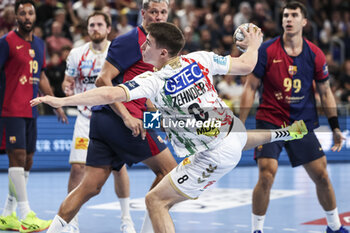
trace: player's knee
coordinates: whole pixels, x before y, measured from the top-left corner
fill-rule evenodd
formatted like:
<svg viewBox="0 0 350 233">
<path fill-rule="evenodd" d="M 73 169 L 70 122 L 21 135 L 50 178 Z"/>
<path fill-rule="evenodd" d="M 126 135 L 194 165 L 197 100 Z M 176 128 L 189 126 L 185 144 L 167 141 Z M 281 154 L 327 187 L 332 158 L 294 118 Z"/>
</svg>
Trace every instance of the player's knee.
<svg viewBox="0 0 350 233">
<path fill-rule="evenodd" d="M 21 167 L 25 168 L 26 167 L 27 159 L 26 152 L 23 150 L 12 150 L 7 152 L 9 156 L 9 163 L 10 167 Z"/>
<path fill-rule="evenodd" d="M 275 174 L 271 172 L 267 171 L 263 171 L 265 172 L 261 172 L 259 176 L 259 181 L 263 188 L 266 189 L 270 189 L 272 187 L 274 180 Z"/>
<path fill-rule="evenodd" d="M 330 180 L 328 176 L 328 174 L 325 170 L 325 172 L 320 173 L 315 176 L 314 180 L 317 186 L 318 185 L 325 186 L 329 186 L 330 184 Z"/>
<path fill-rule="evenodd" d="M 70 176 L 73 178 L 78 177 L 82 178 L 83 174 L 84 176 L 84 170 L 85 166 L 86 165 L 82 164 L 73 163 L 71 166 Z"/>
</svg>

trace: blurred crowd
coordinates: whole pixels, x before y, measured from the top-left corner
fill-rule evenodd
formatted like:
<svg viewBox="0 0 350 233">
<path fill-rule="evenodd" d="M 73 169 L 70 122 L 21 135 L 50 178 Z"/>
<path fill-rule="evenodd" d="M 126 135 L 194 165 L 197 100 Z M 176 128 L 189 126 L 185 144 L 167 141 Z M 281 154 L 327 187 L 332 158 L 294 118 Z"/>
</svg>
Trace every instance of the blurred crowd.
<svg viewBox="0 0 350 233">
<path fill-rule="evenodd" d="M 233 34 L 236 28 L 243 23 L 251 22 L 261 27 L 264 33 L 264 41 L 279 35 L 282 29 L 281 24 L 281 8 L 287 1 L 275 0 L 246 1 L 230 0 L 170 0 L 171 9 L 169 13 L 169 21 L 180 27 L 184 33 L 186 39 L 186 43 L 183 53 L 201 50 L 213 51 L 222 55 L 230 54 L 238 57 L 240 53 L 233 43 Z M 127 32 L 139 24 L 141 19 L 140 14 L 141 0 L 78 0 L 74 1 L 66 0 L 37 0 L 37 21 L 34 31 L 35 35 L 43 39 L 46 43 L 47 52 L 46 56 L 48 65 L 47 74 L 56 96 L 65 96 L 60 87 L 64 77 L 66 59 L 71 48 L 79 46 L 89 41 L 86 30 L 86 20 L 89 14 L 96 10 L 101 10 L 109 14 L 112 20 L 112 31 L 109 36 L 110 40 Z M 305 37 L 320 47 L 326 55 L 330 74 L 331 85 L 339 105 L 349 105 L 350 101 L 350 1 L 338 0 L 301 0 L 308 8 L 308 23 L 304 30 Z M 243 88 L 245 77 L 227 76 L 219 77 L 216 86 L 222 98 L 235 110 L 239 104 L 239 97 Z M 14 8 L 14 0 L 0 0 L 0 37 L 16 27 Z"/>
</svg>

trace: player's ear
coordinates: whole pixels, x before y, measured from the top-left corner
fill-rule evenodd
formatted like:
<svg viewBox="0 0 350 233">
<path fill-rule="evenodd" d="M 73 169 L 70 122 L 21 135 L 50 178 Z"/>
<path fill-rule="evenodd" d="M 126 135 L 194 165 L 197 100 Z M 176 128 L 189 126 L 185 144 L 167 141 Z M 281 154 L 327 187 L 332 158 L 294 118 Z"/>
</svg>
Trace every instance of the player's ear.
<svg viewBox="0 0 350 233">
<path fill-rule="evenodd" d="M 304 18 L 302 23 L 303 27 L 305 27 L 307 23 L 307 19 L 305 18 Z"/>
<path fill-rule="evenodd" d="M 159 55 L 163 56 L 167 56 L 168 54 L 168 50 L 164 48 L 161 50 L 161 54 Z"/>
</svg>

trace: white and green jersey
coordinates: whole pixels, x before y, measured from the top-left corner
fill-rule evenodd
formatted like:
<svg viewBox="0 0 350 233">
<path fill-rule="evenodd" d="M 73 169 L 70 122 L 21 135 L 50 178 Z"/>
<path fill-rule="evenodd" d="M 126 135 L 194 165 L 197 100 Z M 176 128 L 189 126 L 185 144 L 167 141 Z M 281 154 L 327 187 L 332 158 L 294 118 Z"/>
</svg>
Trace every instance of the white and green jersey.
<svg viewBox="0 0 350 233">
<path fill-rule="evenodd" d="M 126 91 L 127 95 L 128 101 L 144 97 L 149 98 L 154 103 L 161 113 L 163 126 L 178 156 L 181 157 L 188 156 L 215 147 L 227 134 L 233 119 L 233 113 L 219 97 L 214 87 L 213 80 L 213 75 L 222 74 L 227 74 L 230 67 L 230 56 L 223 57 L 211 52 L 207 52 L 201 51 L 178 57 L 170 61 L 160 70 L 156 72 L 146 72 L 137 76 L 132 80 L 120 85 Z"/>
</svg>

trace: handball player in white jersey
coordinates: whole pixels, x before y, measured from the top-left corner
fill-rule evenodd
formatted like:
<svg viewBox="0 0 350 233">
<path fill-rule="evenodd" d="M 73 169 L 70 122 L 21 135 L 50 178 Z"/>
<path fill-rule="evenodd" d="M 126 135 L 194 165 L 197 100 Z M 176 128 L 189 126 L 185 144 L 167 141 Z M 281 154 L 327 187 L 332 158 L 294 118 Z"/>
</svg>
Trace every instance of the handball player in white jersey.
<svg viewBox="0 0 350 233">
<path fill-rule="evenodd" d="M 111 29 L 111 22 L 109 16 L 102 12 L 97 11 L 91 14 L 87 20 L 87 29 L 91 41 L 79 47 L 72 49 L 67 59 L 65 78 L 62 84 L 62 87 L 67 96 L 81 93 L 96 87 L 95 82 L 103 66 L 111 42 L 106 39 Z M 91 106 L 81 105 L 77 106 L 79 113 L 76 119 L 69 161 L 71 168 L 68 187 L 68 193 L 77 187 L 83 178 L 87 154 L 87 150 L 89 141 L 89 135 L 91 111 Z M 125 165 L 118 171 L 113 171 L 115 179 L 115 190 L 120 202 L 122 214 L 121 231 L 127 233 L 133 233 L 135 232 L 129 209 L 129 179 Z M 79 232 L 77 215 L 65 229 L 65 232 Z"/>
<path fill-rule="evenodd" d="M 183 34 L 175 25 L 168 23 L 153 23 L 147 27 L 149 33 L 146 41 L 141 47 L 144 61 L 154 65 L 160 71 L 154 72 L 146 72 L 136 77 L 132 80 L 115 87 L 107 87 L 99 88 L 71 97 L 59 98 L 47 96 L 37 98 L 31 101 L 32 106 L 44 102 L 54 107 L 87 104 L 91 105 L 127 101 L 144 97 L 150 98 L 162 115 L 164 124 L 168 121 L 168 126 L 163 125 L 170 140 L 178 156 L 188 156 L 162 180 L 146 196 L 146 203 L 155 233 L 175 232 L 175 228 L 168 210 L 175 204 L 188 199 L 194 199 L 237 165 L 240 159 L 242 150 L 249 149 L 261 144 L 279 140 L 291 140 L 301 138 L 308 132 L 303 121 L 299 121 L 284 129 L 270 130 L 258 130 L 246 131 L 241 121 L 235 116 L 218 96 L 213 84 L 213 75 L 222 74 L 243 75 L 251 72 L 255 66 L 262 35 L 261 30 L 254 30 L 251 24 L 248 32 L 241 28 L 246 38 L 238 44 L 247 50 L 244 54 L 236 58 L 229 56 L 220 56 L 210 52 L 196 52 L 183 56 L 177 56 L 185 44 Z M 57 215 L 50 228 L 59 228 L 62 220 Z M 187 121 L 194 122 L 196 126 L 186 125 Z M 202 126 L 209 121 L 209 126 Z"/>
</svg>

